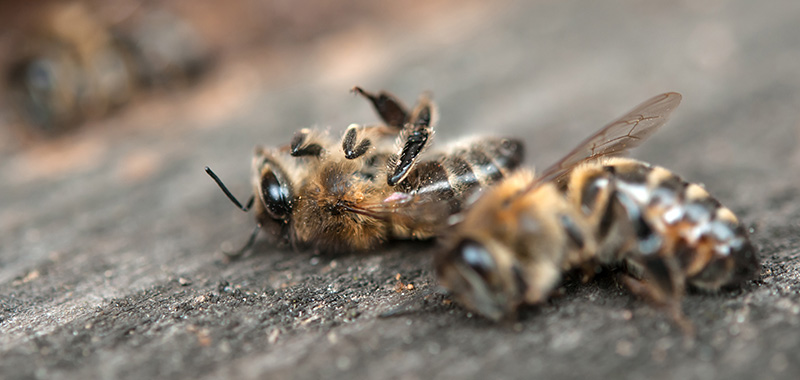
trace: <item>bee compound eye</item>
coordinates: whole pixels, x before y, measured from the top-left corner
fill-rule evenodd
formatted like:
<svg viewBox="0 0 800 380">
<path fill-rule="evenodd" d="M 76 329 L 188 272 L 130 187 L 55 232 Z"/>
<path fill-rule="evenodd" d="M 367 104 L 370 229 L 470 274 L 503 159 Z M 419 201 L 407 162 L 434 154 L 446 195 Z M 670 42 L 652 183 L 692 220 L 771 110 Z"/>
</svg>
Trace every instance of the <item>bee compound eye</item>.
<svg viewBox="0 0 800 380">
<path fill-rule="evenodd" d="M 483 244 L 473 240 L 468 239 L 462 241 L 457 247 L 454 253 L 457 254 L 460 260 L 484 279 L 488 278 L 491 272 L 496 269 L 496 264 L 493 257 Z"/>
<path fill-rule="evenodd" d="M 267 170 L 262 174 L 261 183 L 261 199 L 267 211 L 272 218 L 277 219 L 286 219 L 289 215 L 292 209 L 292 197 L 291 192 L 287 184 L 283 183 L 273 170 Z"/>
</svg>

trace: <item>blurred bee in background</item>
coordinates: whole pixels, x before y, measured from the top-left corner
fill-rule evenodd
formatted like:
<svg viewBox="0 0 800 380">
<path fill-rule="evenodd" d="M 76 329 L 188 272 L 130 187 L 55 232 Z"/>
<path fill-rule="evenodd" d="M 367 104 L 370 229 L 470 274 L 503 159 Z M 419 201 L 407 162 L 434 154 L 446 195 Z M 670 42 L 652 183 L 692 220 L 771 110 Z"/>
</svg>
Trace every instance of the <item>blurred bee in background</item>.
<svg viewBox="0 0 800 380">
<path fill-rule="evenodd" d="M 214 62 L 211 54 L 198 31 L 190 24 L 176 14 L 165 9 L 147 9 L 136 12 L 125 20 L 114 25 L 111 29 L 119 45 L 131 62 L 132 76 L 144 88 L 161 88 L 180 87 L 192 84 L 202 77 Z"/>
<path fill-rule="evenodd" d="M 245 212 L 255 205 L 256 227 L 246 245 L 233 256 L 240 255 L 251 247 L 261 228 L 296 248 L 312 248 L 322 251 L 361 251 L 370 249 L 390 239 L 424 239 L 436 236 L 450 215 L 461 210 L 467 198 L 503 177 L 520 164 L 523 158 L 523 146 L 519 140 L 486 137 L 451 146 L 442 151 L 423 154 L 430 145 L 438 116 L 435 104 L 427 95 L 421 96 L 415 107 L 409 110 L 392 95 L 384 92 L 373 94 L 356 87 L 354 91 L 369 100 L 385 124 L 363 126 L 354 124 L 349 126 L 340 141 L 331 140 L 327 134 L 317 130 L 304 129 L 297 132 L 289 145 L 274 149 L 256 147 L 252 163 L 253 195 L 244 206 L 232 195 L 210 169 L 206 170 L 235 205 Z"/>
<path fill-rule="evenodd" d="M 130 101 L 135 94 L 145 88 L 188 83 L 198 78 L 210 64 L 210 56 L 196 32 L 186 23 L 166 11 L 135 10 L 124 20 L 110 25 L 81 2 L 49 4 L 44 9 L 20 42 L 17 54 L 19 58 L 12 63 L 7 73 L 7 81 L 12 102 L 22 120 L 45 135 L 51 135 L 66 131 L 87 120 L 106 115 L 112 110 Z"/>
<path fill-rule="evenodd" d="M 447 238 L 449 248 L 436 259 L 436 270 L 440 283 L 452 292 L 454 298 L 467 308 L 494 320 L 512 317 L 521 305 L 542 303 L 560 283 L 565 272 L 582 271 L 586 280 L 602 267 L 622 267 L 629 275 L 623 279 L 632 291 L 665 308 L 686 331 L 692 330 L 683 315 L 679 304 L 687 286 L 710 291 L 737 285 L 756 276 L 760 270 L 758 258 L 744 227 L 730 209 L 724 207 L 699 185 L 687 182 L 666 169 L 631 159 L 615 157 L 640 144 L 660 127 L 680 102 L 681 94 L 667 93 L 648 100 L 587 139 L 560 161 L 537 176 L 527 171 L 519 171 L 492 187 L 466 210 Z"/>
</svg>

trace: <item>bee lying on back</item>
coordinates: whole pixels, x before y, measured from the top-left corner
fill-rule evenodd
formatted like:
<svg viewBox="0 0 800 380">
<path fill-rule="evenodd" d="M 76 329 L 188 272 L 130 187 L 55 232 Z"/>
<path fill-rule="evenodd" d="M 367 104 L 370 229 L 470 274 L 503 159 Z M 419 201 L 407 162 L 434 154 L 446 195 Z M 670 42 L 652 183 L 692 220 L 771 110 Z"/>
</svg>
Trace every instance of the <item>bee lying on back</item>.
<svg viewBox="0 0 800 380">
<path fill-rule="evenodd" d="M 615 157 L 638 145 L 666 122 L 668 115 L 680 104 L 681 94 L 667 93 L 652 98 L 591 136 L 563 159 L 537 176 L 527 171 L 519 171 L 487 191 L 467 210 L 449 238 L 449 250 L 437 258 L 436 269 L 440 282 L 451 291 L 455 299 L 469 309 L 495 320 L 513 315 L 521 305 L 543 303 L 561 282 L 563 272 L 582 269 L 590 276 L 599 265 L 623 267 L 631 277 L 624 277 L 630 289 L 670 311 L 676 321 L 689 332 L 691 324 L 684 320 L 679 304 L 686 286 L 707 290 L 735 286 L 755 277 L 760 272 L 760 265 L 744 227 L 730 210 L 722 206 L 699 185 L 686 182 L 666 169 L 630 159 Z"/>
<path fill-rule="evenodd" d="M 383 92 L 376 95 L 355 87 L 354 91 L 369 100 L 386 125 L 361 126 L 354 124 L 348 127 L 340 142 L 333 141 L 325 133 L 305 128 L 297 132 L 289 145 L 273 149 L 256 146 L 252 164 L 253 195 L 244 206 L 228 191 L 216 175 L 207 167 L 207 172 L 234 203 L 245 212 L 255 204 L 256 227 L 246 245 L 233 256 L 240 255 L 251 247 L 261 228 L 296 248 L 312 248 L 324 251 L 368 250 L 390 239 L 426 239 L 437 235 L 449 216 L 461 210 L 467 197 L 502 178 L 522 162 L 523 146 L 518 140 L 486 137 L 450 147 L 443 151 L 425 156 L 423 152 L 430 146 L 437 119 L 436 107 L 427 95 L 423 95 L 410 112 L 393 95 Z"/>
</svg>

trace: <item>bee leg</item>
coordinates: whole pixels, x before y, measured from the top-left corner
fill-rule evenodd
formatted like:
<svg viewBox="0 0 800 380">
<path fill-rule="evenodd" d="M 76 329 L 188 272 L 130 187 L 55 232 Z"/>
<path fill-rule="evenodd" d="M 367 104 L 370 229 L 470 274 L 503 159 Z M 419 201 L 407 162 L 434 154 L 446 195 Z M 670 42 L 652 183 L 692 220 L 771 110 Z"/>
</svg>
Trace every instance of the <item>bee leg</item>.
<svg viewBox="0 0 800 380">
<path fill-rule="evenodd" d="M 321 144 L 317 142 L 313 131 L 307 128 L 303 128 L 295 133 L 290 144 L 290 154 L 295 157 L 308 156 L 320 157 L 324 150 Z"/>
<path fill-rule="evenodd" d="M 359 135 L 365 135 L 365 128 L 356 124 L 352 124 L 347 128 L 342 141 L 342 146 L 346 159 L 355 159 L 365 154 L 373 144 L 368 137 L 363 137 L 359 142 Z"/>
<path fill-rule="evenodd" d="M 397 130 L 401 130 L 408 121 L 408 113 L 402 103 L 392 95 L 386 92 L 381 92 L 377 95 L 367 92 L 358 86 L 354 86 L 351 91 L 363 96 L 371 102 L 374 108 L 384 122 Z"/>
<path fill-rule="evenodd" d="M 383 143 L 387 142 L 386 138 L 396 138 L 398 131 L 392 127 L 381 125 L 362 126 L 357 124 L 351 124 L 347 129 L 342 139 L 342 146 L 346 159 L 355 159 L 364 155 L 374 146 L 382 146 Z"/>
<path fill-rule="evenodd" d="M 223 254 L 225 254 L 227 261 L 233 261 L 242 258 L 246 256 L 245 254 L 249 252 L 253 246 L 255 242 L 257 236 L 262 228 L 261 224 L 257 224 L 255 228 L 250 235 L 248 240 L 245 245 L 238 250 L 233 252 L 223 250 Z"/>
<path fill-rule="evenodd" d="M 412 113 L 411 121 L 406 125 L 404 131 L 399 135 L 399 140 L 402 144 L 401 150 L 398 156 L 389 162 L 389 174 L 387 181 L 391 187 L 400 182 L 406 177 L 413 167 L 418 159 L 422 151 L 428 146 L 433 133 L 433 126 L 436 121 L 436 110 L 434 105 L 428 97 L 423 95 L 415 109 Z"/>
<path fill-rule="evenodd" d="M 623 276 L 623 281 L 632 293 L 643 298 L 655 307 L 666 311 L 675 324 L 683 331 L 685 336 L 693 338 L 695 334 L 693 324 L 682 311 L 681 300 L 684 293 L 684 279 L 678 275 L 679 271 L 674 270 L 668 261 L 660 257 L 643 259 L 644 271 L 643 279 L 639 280 L 627 275 Z"/>
<path fill-rule="evenodd" d="M 580 280 L 583 284 L 587 283 L 594 278 L 597 272 L 600 267 L 598 263 L 592 260 L 587 260 L 582 263 L 579 267 Z"/>
</svg>

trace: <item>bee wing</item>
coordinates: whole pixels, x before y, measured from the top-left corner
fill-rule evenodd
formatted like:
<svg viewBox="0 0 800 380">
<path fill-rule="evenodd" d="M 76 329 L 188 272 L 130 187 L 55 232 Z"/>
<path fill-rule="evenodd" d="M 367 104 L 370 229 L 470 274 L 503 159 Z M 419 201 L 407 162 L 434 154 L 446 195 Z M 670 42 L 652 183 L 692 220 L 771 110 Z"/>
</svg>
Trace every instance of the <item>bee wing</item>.
<svg viewBox="0 0 800 380">
<path fill-rule="evenodd" d="M 532 189 L 537 184 L 552 181 L 558 183 L 564 180 L 573 168 L 585 162 L 608 156 L 625 155 L 630 149 L 639 145 L 666 123 L 670 114 L 680 103 L 682 96 L 674 91 L 655 96 L 639 105 L 621 117 L 611 122 L 582 142 L 566 156 L 542 172 L 531 186 Z"/>
<path fill-rule="evenodd" d="M 398 225 L 408 224 L 425 229 L 435 229 L 446 223 L 447 219 L 453 212 L 453 200 L 449 198 L 443 198 L 430 193 L 416 193 L 412 194 L 400 192 L 395 192 L 382 201 L 377 203 L 361 204 L 357 206 L 352 205 L 348 207 L 349 211 L 379 219 Z"/>
</svg>

